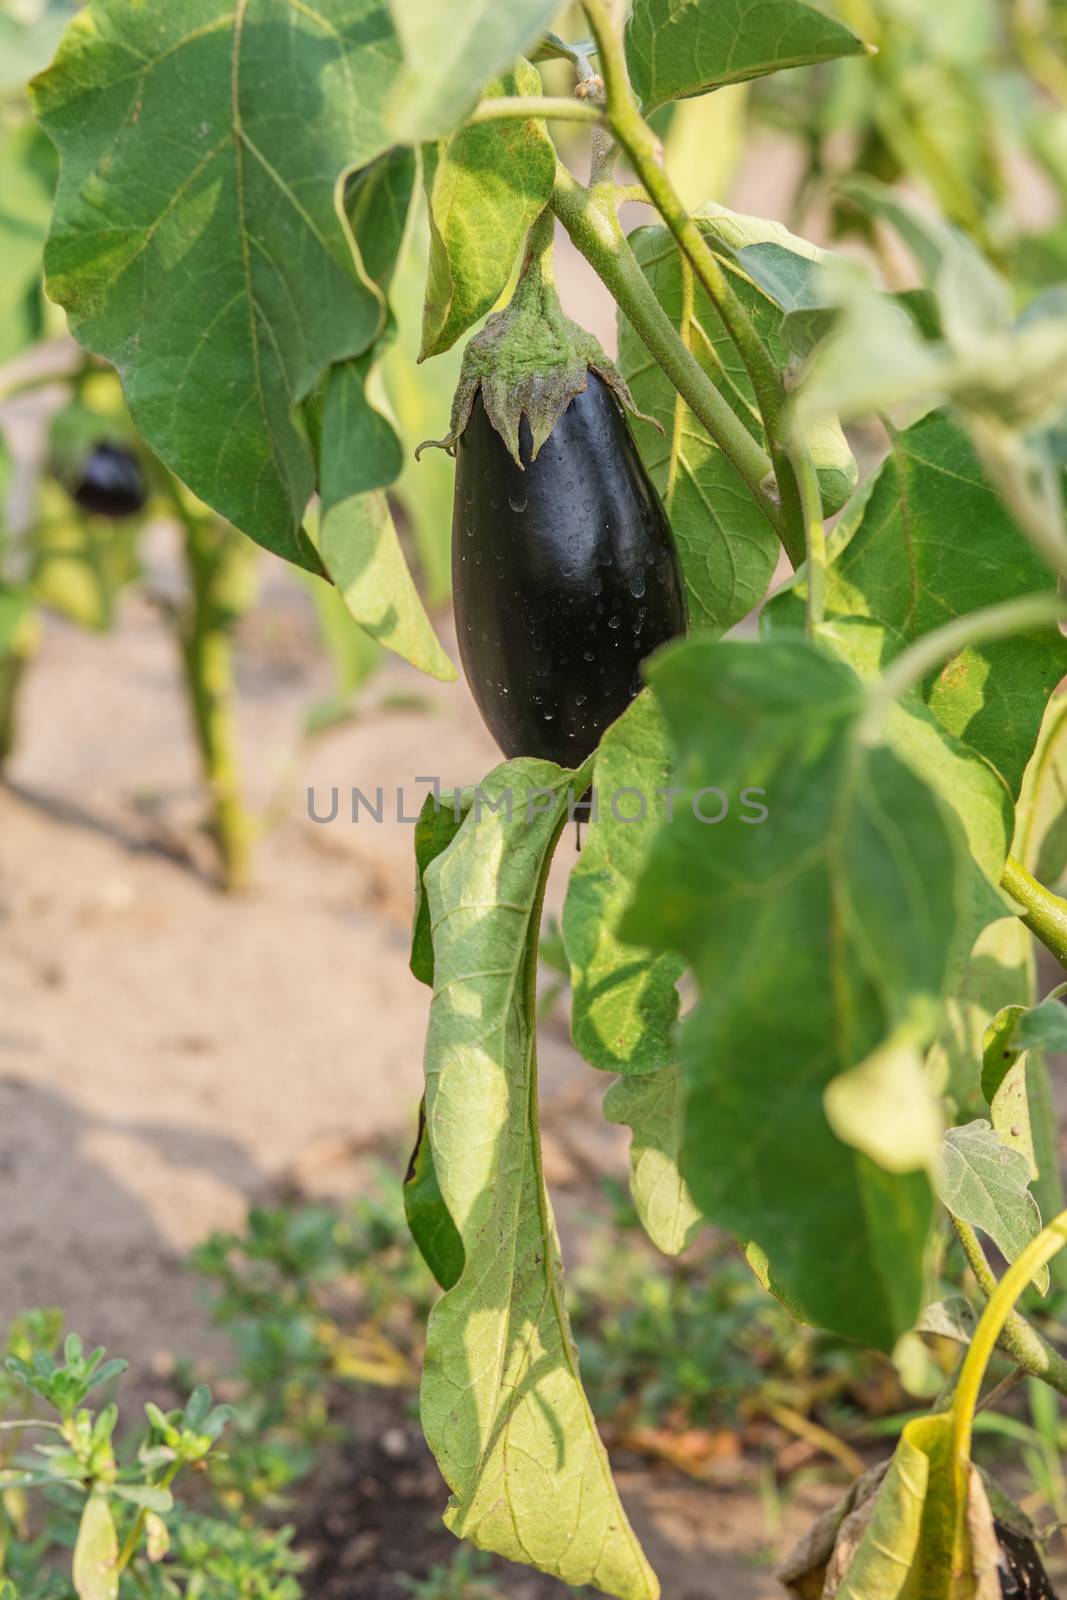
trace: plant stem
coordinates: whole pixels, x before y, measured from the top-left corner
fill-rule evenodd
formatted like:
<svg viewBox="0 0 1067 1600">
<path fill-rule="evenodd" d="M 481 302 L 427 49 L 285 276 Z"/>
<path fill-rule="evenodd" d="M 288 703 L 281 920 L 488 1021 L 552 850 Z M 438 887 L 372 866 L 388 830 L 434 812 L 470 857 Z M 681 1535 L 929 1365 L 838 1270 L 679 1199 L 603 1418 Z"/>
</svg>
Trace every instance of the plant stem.
<svg viewBox="0 0 1067 1600">
<path fill-rule="evenodd" d="M 233 671 L 229 636 L 233 614 L 224 604 L 221 589 L 227 577 L 228 542 L 241 537 L 235 532 L 189 510 L 174 484 L 169 495 L 184 529 L 184 553 L 190 593 L 188 606 L 176 625 L 197 742 L 206 782 L 211 796 L 212 829 L 221 859 L 224 887 L 232 892 L 247 886 L 253 827 L 242 800 L 233 701 Z"/>
<path fill-rule="evenodd" d="M 872 687 L 866 712 L 861 725 L 861 737 L 872 743 L 879 739 L 886 719 L 896 701 L 909 690 L 919 684 L 936 668 L 963 650 L 1003 638 L 1036 631 L 1054 624 L 1067 616 L 1067 602 L 1050 593 L 1027 596 L 993 605 L 964 615 L 917 639 L 891 663 L 879 682 Z"/>
<path fill-rule="evenodd" d="M 802 448 L 795 451 L 793 461 L 804 523 L 807 564 L 807 587 L 806 622 L 808 635 L 812 636 L 824 618 L 827 581 L 827 544 L 821 492 L 816 469 L 808 451 Z"/>
<path fill-rule="evenodd" d="M 118 1575 L 123 1573 L 136 1553 L 144 1528 L 147 1514 L 144 1508 L 140 1508 L 124 1542 L 117 1561 L 115 1569 Z M 181 1468 L 182 1462 L 172 1462 L 155 1487 L 168 1490 Z"/>
<path fill-rule="evenodd" d="M 795 566 L 803 525 L 803 513 L 789 442 L 789 406 L 781 373 L 718 260 L 688 212 L 662 165 L 659 141 L 641 115 L 630 84 L 621 30 L 616 26 L 606 0 L 582 0 L 596 42 L 605 85 L 608 117 L 613 133 L 629 159 L 638 180 L 643 185 L 718 312 L 748 371 L 767 436 L 786 525 L 794 534 L 786 548 Z"/>
<path fill-rule="evenodd" d="M 491 97 L 481 101 L 467 119 L 468 125 L 501 120 L 529 120 L 534 118 L 585 123 L 602 123 L 606 120 L 604 108 L 593 101 L 576 99 L 565 96 L 526 96 L 522 97 Z"/>
<path fill-rule="evenodd" d="M 683 343 L 645 277 L 621 229 L 611 201 L 611 187 L 592 192 L 582 187 L 560 163 L 550 204 L 572 240 L 603 281 L 640 338 L 711 437 L 727 457 L 772 525 L 782 533 L 781 508 L 767 486 L 773 468 L 769 456 L 740 420 Z"/>
<path fill-rule="evenodd" d="M 1046 888 L 1014 857 L 1009 855 L 1002 873 L 1001 886 L 1023 909 L 1020 913 L 1020 920 L 1067 970 L 1067 901 Z"/>
<path fill-rule="evenodd" d="M 1011 1310 L 998 1339 L 999 1346 L 1028 1374 L 1041 1378 L 1061 1393 L 1067 1394 L 1067 1362 L 1020 1313 Z M 991 1299 L 998 1287 L 998 1281 L 989 1265 L 974 1228 L 953 1215 L 952 1222 L 974 1277 L 987 1301 Z"/>
<path fill-rule="evenodd" d="M 1067 1214 L 1066 1210 L 1052 1220 L 1022 1251 L 998 1282 L 994 1280 L 987 1305 L 965 1356 L 953 1406 L 953 1459 L 957 1466 L 969 1459 L 974 1416 L 984 1375 L 995 1346 L 1010 1336 L 1008 1332 L 1013 1323 L 1037 1339 L 1036 1332 L 1013 1310 L 1015 1303 L 1037 1271 L 1048 1262 L 1067 1241 Z M 1041 1341 L 1041 1356 L 1055 1357 L 1055 1365 L 1036 1373 L 1062 1392 L 1067 1392 L 1067 1363 Z M 1018 1363 L 1032 1370 L 1022 1357 L 1011 1351 Z M 1056 1382 L 1052 1375 L 1054 1369 L 1063 1382 Z M 957 1223 L 957 1232 L 966 1225 Z"/>
</svg>

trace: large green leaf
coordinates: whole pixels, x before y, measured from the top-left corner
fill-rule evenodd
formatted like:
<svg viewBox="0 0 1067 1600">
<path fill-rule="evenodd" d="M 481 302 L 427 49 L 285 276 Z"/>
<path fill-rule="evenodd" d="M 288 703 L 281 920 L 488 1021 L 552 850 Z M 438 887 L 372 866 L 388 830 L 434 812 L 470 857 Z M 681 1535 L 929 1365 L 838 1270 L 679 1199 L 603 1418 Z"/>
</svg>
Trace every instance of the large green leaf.
<svg viewBox="0 0 1067 1600">
<path fill-rule="evenodd" d="M 661 426 L 635 420 L 634 431 L 643 459 L 667 506 L 683 567 L 692 626 L 724 631 L 762 600 L 778 559 L 779 539 L 730 463 L 681 399 L 620 311 L 619 322 L 620 367 L 639 407 Z M 762 434 L 749 376 L 707 295 L 696 285 L 689 315 L 678 251 L 667 228 L 652 226 L 636 229 L 629 239 L 658 299 L 685 342 L 755 438 Z M 779 334 L 783 308 L 738 266 L 734 253 L 753 241 L 773 238 L 785 252 L 807 259 L 822 259 L 819 251 L 776 225 L 708 206 L 695 214 L 703 235 L 720 256 L 737 293 L 778 361 L 784 368 L 788 356 Z M 839 509 L 856 482 L 856 467 L 839 427 L 820 422 L 809 438 L 828 509 Z"/>
<path fill-rule="evenodd" d="M 482 788 L 498 811 L 472 809 L 450 845 L 423 873 L 434 945 L 434 991 L 426 1049 L 426 1106 L 433 1161 L 442 1198 L 461 1236 L 466 1264 L 457 1284 L 440 1299 L 430 1317 L 422 1392 L 425 1433 L 453 1493 L 445 1521 L 460 1536 L 514 1559 L 526 1561 L 575 1586 L 589 1583 L 623 1600 L 650 1600 L 659 1588 L 626 1520 L 581 1382 L 564 1304 L 558 1242 L 542 1175 L 536 1113 L 534 998 L 540 904 L 554 840 L 566 817 L 569 787 L 577 800 L 589 782 L 589 769 L 570 775 L 547 763 L 521 759 L 494 770 Z"/>
<path fill-rule="evenodd" d="M 431 242 L 420 360 L 444 352 L 495 304 L 507 284 L 526 231 L 549 200 L 555 175 L 556 153 L 543 120 L 504 120 L 465 128 L 440 147 L 428 161 Z M 541 83 L 536 68 L 522 60 L 510 74 L 488 86 L 495 95 L 528 95 L 540 93 Z"/>
<path fill-rule="evenodd" d="M 162 7 L 96 0 L 71 22 L 53 67 L 34 83 L 34 106 L 63 159 L 46 261 L 50 294 L 67 309 L 76 337 L 119 368 L 134 421 L 157 453 L 205 501 L 269 549 L 314 569 L 316 555 L 299 530 L 315 481 L 311 448 L 293 413 L 329 365 L 359 355 L 373 343 L 383 324 L 382 295 L 364 272 L 334 198 L 340 176 L 375 159 L 388 145 L 381 110 L 399 65 L 399 49 L 383 0 L 325 0 L 317 9 L 280 0 L 246 0 L 223 11 L 206 0 Z"/>
<path fill-rule="evenodd" d="M 680 1068 L 675 1063 L 650 1073 L 632 1073 L 618 1079 L 605 1095 L 604 1112 L 608 1121 L 629 1126 L 632 1130 L 630 1154 L 630 1189 L 640 1221 L 653 1243 L 667 1255 L 677 1255 L 690 1244 L 704 1223 L 679 1167 L 685 1120 L 684 1085 Z"/>
<path fill-rule="evenodd" d="M 912 1324 L 921 1300 L 923 1250 L 933 1202 L 925 1172 L 891 1173 L 832 1133 L 823 1104 L 827 1086 L 900 1034 L 920 1047 L 937 1029 L 941 999 L 983 920 L 996 913 L 990 889 L 977 885 L 971 838 L 996 872 L 1007 846 L 1000 785 L 982 761 L 958 750 L 956 784 L 973 833 L 899 754 L 906 749 L 920 768 L 932 760 L 922 741 L 939 735 L 919 716 L 896 731 L 893 750 L 858 738 L 866 691 L 852 671 L 802 640 L 785 638 L 761 644 L 690 641 L 662 653 L 649 672 L 678 754 L 675 821 L 662 827 L 632 907 L 622 921 L 622 935 L 681 952 L 693 966 L 701 1000 L 681 1030 L 687 1101 L 682 1170 L 703 1213 L 747 1243 L 774 1288 L 808 1319 L 884 1349 Z M 766 791 L 767 821 L 753 826 L 735 804 L 717 826 L 702 825 L 691 804 L 701 789 L 719 788 L 730 800 L 752 785 Z"/>
<path fill-rule="evenodd" d="M 635 0 L 626 35 L 627 57 L 634 86 L 647 111 L 667 101 L 691 96 L 781 70 L 863 53 L 865 45 L 837 21 L 799 0 Z"/>
<path fill-rule="evenodd" d="M 570 876 L 562 923 L 572 987 L 571 1031 L 575 1045 L 593 1066 L 609 1071 L 647 1073 L 673 1060 L 673 1029 L 678 1013 L 677 981 L 683 966 L 675 956 L 636 947 L 619 939 L 618 924 L 645 862 L 650 841 L 662 813 L 664 790 L 671 784 L 671 753 L 662 716 L 650 693 L 641 694 L 606 733 L 595 756 L 594 773 L 597 807 L 582 853 Z"/>
<path fill-rule="evenodd" d="M 404 71 L 390 109 L 390 124 L 396 136 L 412 143 L 446 135 L 463 120 L 485 83 L 512 65 L 546 29 L 559 9 L 558 0 L 451 0 L 392 0 L 394 22 L 403 47 Z"/>
<path fill-rule="evenodd" d="M 1046 587 L 1049 574 L 984 477 L 965 433 L 945 412 L 933 412 L 891 440 L 890 451 L 866 499 L 841 535 L 847 539 L 827 574 L 827 615 L 866 615 L 885 629 L 884 660 L 888 661 L 917 638 L 962 614 Z M 1067 669 L 1067 643 L 1053 626 L 1041 631 L 961 651 L 928 679 L 923 689 L 927 702 L 942 724 L 992 762 L 1016 794 L 1035 744 L 1048 698 Z M 805 588 L 802 582 L 767 608 L 789 626 L 801 622 L 800 600 Z"/>
</svg>

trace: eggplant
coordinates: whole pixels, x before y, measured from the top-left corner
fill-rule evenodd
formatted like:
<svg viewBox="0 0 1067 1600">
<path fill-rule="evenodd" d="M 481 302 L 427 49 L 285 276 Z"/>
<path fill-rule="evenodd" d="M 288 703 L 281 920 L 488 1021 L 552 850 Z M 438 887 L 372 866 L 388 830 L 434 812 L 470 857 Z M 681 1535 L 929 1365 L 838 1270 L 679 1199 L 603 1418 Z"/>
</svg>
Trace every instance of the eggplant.
<svg viewBox="0 0 1067 1600">
<path fill-rule="evenodd" d="M 123 446 L 106 441 L 95 444 L 82 463 L 79 478 L 70 491 L 73 499 L 85 511 L 113 519 L 119 519 L 141 513 L 146 502 L 147 490 L 143 469 L 135 454 Z"/>
<path fill-rule="evenodd" d="M 474 394 L 465 426 L 457 438 L 452 560 L 454 606 L 462 665 L 483 719 L 506 757 L 535 756 L 570 768 L 581 763 L 641 688 L 640 662 L 687 627 L 682 572 L 665 510 L 640 458 L 622 407 L 608 383 L 590 369 L 583 389 L 572 398 L 535 455 L 530 424 L 524 414 L 518 434 L 520 461 L 490 419 L 480 390 Z"/>
</svg>

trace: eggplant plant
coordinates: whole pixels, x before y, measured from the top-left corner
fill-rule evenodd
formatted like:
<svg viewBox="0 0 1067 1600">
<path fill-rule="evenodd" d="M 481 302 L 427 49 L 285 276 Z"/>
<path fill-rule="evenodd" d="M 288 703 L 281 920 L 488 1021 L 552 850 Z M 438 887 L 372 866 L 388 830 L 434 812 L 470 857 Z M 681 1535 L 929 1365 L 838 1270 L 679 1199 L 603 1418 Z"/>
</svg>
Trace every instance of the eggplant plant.
<svg viewBox="0 0 1067 1600">
<path fill-rule="evenodd" d="M 569 815 L 589 807 L 588 843 L 571 870 L 562 922 L 575 1046 L 593 1068 L 613 1075 L 604 1114 L 631 1129 L 632 1200 L 655 1244 L 677 1254 L 706 1223 L 732 1233 L 755 1275 L 798 1319 L 892 1355 L 934 1332 L 961 1346 L 947 1390 L 783 1575 L 799 1594 L 982 1600 L 1034 1576 L 1033 1532 L 972 1463 L 972 1425 L 990 1355 L 1066 1394 L 1067 1361 L 1015 1301 L 1041 1305 L 1066 1227 L 1045 1056 L 1067 1037 L 1061 990 L 1036 1003 L 1035 943 L 1067 962 L 1062 681 L 1067 316 L 1062 288 L 1028 298 L 1004 278 L 997 241 L 868 178 L 850 197 L 915 260 L 905 293 L 771 222 L 681 198 L 653 127 L 671 107 L 789 69 L 845 62 L 873 86 L 901 63 L 871 61 L 860 5 L 836 16 L 798 0 L 583 0 L 581 26 L 561 36 L 551 0 L 241 0 L 231 8 L 94 0 L 75 16 L 32 101 L 61 162 L 46 259 L 47 287 L 85 348 L 117 368 L 135 427 L 197 499 L 278 556 L 328 581 L 369 636 L 441 680 L 456 676 L 407 567 L 388 492 L 411 469 L 380 397 L 403 306 L 391 298 L 416 188 L 425 191 L 430 239 L 420 356 L 440 361 L 493 310 L 519 271 L 515 301 L 467 345 L 447 447 L 458 455 L 454 566 L 464 668 L 508 760 L 429 796 L 415 832 L 418 882 L 411 968 L 431 989 L 424 1109 L 407 1183 L 409 1224 L 442 1289 L 428 1321 L 422 1424 L 451 1491 L 445 1522 L 474 1544 L 624 1600 L 654 1600 L 659 1583 L 626 1515 L 580 1378 L 539 1140 L 536 1041 L 538 931 L 554 849 Z M 550 278 L 551 238 L 562 228 L 618 305 L 619 362 L 564 318 Z M 974 1304 L 940 1301 L 934 1285 L 949 1238 L 967 1257 Z M 536 707 L 539 656 L 576 740 L 545 743 Z M 883 454 L 862 484 L 842 424 L 879 426 Z M 662 597 L 638 621 L 647 553 Z M 646 208 L 629 234 L 618 219 L 624 202 Z M 729 634 L 759 611 L 759 637 Z M 793 575 L 767 598 L 783 556 Z"/>
</svg>

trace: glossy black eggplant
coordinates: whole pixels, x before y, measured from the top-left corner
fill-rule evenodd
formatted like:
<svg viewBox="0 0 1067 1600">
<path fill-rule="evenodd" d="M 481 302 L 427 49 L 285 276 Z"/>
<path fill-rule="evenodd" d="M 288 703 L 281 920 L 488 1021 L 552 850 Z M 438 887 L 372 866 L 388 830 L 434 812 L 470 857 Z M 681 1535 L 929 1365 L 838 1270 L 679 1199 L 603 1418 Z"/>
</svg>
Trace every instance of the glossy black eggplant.
<svg viewBox="0 0 1067 1600">
<path fill-rule="evenodd" d="M 526 418 L 520 430 L 521 468 L 491 423 L 479 391 L 458 441 L 453 530 L 453 591 L 460 652 L 466 676 L 486 724 L 506 757 L 533 756 L 574 767 L 593 751 L 605 729 L 622 713 L 641 687 L 640 663 L 658 647 L 686 630 L 686 613 L 682 575 L 667 516 L 640 458 L 622 408 L 608 384 L 590 370 L 585 388 L 571 400 L 534 459 Z"/>
<path fill-rule="evenodd" d="M 81 465 L 80 476 L 70 491 L 73 499 L 81 508 L 91 513 L 115 519 L 138 514 L 144 507 L 148 495 L 143 469 L 135 454 L 123 446 L 102 440 L 92 448 Z"/>
</svg>

